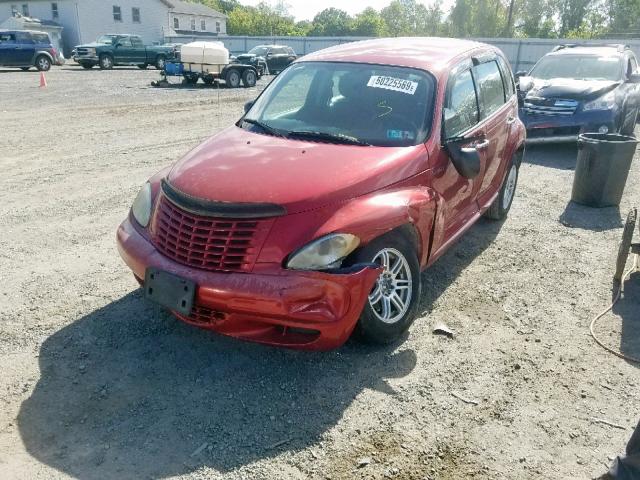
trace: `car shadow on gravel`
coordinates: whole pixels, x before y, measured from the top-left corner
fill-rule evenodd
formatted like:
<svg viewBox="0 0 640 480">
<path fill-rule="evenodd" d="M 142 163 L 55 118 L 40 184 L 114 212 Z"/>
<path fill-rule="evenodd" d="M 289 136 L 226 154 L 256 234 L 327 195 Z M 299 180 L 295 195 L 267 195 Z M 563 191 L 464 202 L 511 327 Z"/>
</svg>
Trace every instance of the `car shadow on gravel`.
<svg viewBox="0 0 640 480">
<path fill-rule="evenodd" d="M 39 351 L 40 378 L 31 396 L 21 406 L 17 424 L 26 449 L 37 460 L 74 477 L 85 479 L 125 478 L 163 478 L 187 473 L 205 465 L 223 472 L 289 451 L 294 452 L 318 444 L 327 430 L 336 425 L 357 396 L 365 389 L 375 389 L 392 396 L 396 394 L 385 380 L 407 376 L 416 365 L 416 354 L 410 350 L 397 351 L 392 347 L 374 348 L 350 343 L 335 352 L 313 353 L 271 348 L 237 341 L 186 325 L 144 300 L 137 290 L 83 317 L 47 338 Z"/>
<path fill-rule="evenodd" d="M 636 272 L 631 274 L 624 284 L 624 288 L 623 295 L 613 308 L 613 313 L 621 317 L 621 328 L 620 351 L 627 356 L 640 359 L 640 272 Z M 599 330 L 606 331 L 606 320 L 603 319 L 599 325 Z M 628 362 L 633 366 L 640 367 L 638 363 Z"/>
<path fill-rule="evenodd" d="M 433 305 L 459 275 L 466 268 L 487 248 L 492 244 L 499 233 L 504 223 L 503 221 L 494 221 L 480 218 L 447 252 L 422 274 L 422 296 L 420 308 L 424 315 L 428 315 Z"/>
<path fill-rule="evenodd" d="M 577 157 L 577 146 L 573 143 L 558 143 L 560 144 L 536 145 L 527 146 L 523 162 L 550 168 L 554 168 L 562 170 L 574 170 Z"/>
</svg>

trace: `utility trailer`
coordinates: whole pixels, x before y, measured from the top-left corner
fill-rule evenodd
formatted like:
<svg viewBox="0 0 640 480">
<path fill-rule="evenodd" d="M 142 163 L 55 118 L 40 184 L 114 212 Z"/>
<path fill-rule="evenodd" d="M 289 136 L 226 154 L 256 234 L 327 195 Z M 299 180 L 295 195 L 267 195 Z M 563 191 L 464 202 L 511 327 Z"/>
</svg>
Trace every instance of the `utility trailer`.
<svg viewBox="0 0 640 480">
<path fill-rule="evenodd" d="M 182 77 L 185 84 L 195 84 L 201 79 L 208 86 L 223 80 L 228 88 L 238 88 L 242 84 L 246 89 L 255 86 L 259 76 L 257 69 L 251 65 L 235 64 L 214 64 L 188 63 L 182 62 L 178 63 L 170 62 L 166 62 L 165 67 L 161 74 L 164 81 L 168 83 L 167 77 L 173 76 Z"/>
<path fill-rule="evenodd" d="M 193 42 L 181 46 L 178 56 L 180 62 L 166 62 L 161 74 L 163 78 L 159 85 L 163 82 L 168 85 L 167 76 L 179 76 L 183 78 L 183 83 L 190 84 L 196 84 L 201 78 L 208 86 L 223 80 L 228 87 L 237 89 L 241 84 L 246 88 L 253 87 L 260 76 L 258 70 L 253 65 L 235 64 L 229 64 L 229 53 L 222 42 Z"/>
</svg>

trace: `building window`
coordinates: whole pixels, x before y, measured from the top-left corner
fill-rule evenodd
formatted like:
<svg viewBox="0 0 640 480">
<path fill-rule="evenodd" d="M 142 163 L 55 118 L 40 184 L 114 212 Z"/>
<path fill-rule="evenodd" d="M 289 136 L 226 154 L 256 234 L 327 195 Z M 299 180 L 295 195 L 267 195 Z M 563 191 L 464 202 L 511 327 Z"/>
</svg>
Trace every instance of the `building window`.
<svg viewBox="0 0 640 480">
<path fill-rule="evenodd" d="M 192 18 L 191 21 L 191 30 L 194 31 L 196 30 L 196 22 L 195 18 Z"/>
<path fill-rule="evenodd" d="M 58 4 L 56 3 L 52 3 L 51 6 L 52 15 L 52 19 L 56 20 L 57 19 L 59 18 Z"/>
<path fill-rule="evenodd" d="M 220 22 L 216 22 L 216 32 L 219 33 L 220 33 L 221 29 L 221 25 Z"/>
<path fill-rule="evenodd" d="M 204 31 L 206 30 L 206 20 L 202 19 L 201 22 L 201 30 Z"/>
<path fill-rule="evenodd" d="M 22 12 L 23 16 L 29 17 L 29 8 L 28 4 L 22 4 Z"/>
<path fill-rule="evenodd" d="M 132 10 L 132 19 L 133 23 L 139 23 L 141 22 L 140 9 L 135 7 L 133 7 Z"/>
<path fill-rule="evenodd" d="M 179 19 L 180 18 L 174 17 L 173 20 L 174 29 L 176 29 L 176 30 L 180 28 Z"/>
<path fill-rule="evenodd" d="M 113 8 L 113 18 L 114 22 L 122 22 L 122 18 L 121 7 L 119 6 L 114 5 Z"/>
</svg>

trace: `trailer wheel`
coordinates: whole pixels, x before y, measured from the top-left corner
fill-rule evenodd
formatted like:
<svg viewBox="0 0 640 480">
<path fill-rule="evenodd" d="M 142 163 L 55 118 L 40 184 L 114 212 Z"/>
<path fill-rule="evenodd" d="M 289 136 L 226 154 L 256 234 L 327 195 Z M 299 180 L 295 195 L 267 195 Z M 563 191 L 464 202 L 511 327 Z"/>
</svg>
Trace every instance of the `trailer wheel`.
<svg viewBox="0 0 640 480">
<path fill-rule="evenodd" d="M 245 70 L 242 76 L 242 81 L 245 88 L 250 88 L 255 86 L 256 84 L 257 79 L 256 72 L 250 69 L 246 69 L 248 70 Z"/>
<path fill-rule="evenodd" d="M 234 68 L 231 68 L 226 74 L 225 79 L 226 85 L 230 88 L 237 88 L 240 86 L 241 78 L 240 74 L 238 70 Z"/>
<path fill-rule="evenodd" d="M 215 79 L 216 78 L 212 75 L 208 75 L 203 77 L 203 82 L 207 85 L 211 85 L 214 83 Z"/>
</svg>

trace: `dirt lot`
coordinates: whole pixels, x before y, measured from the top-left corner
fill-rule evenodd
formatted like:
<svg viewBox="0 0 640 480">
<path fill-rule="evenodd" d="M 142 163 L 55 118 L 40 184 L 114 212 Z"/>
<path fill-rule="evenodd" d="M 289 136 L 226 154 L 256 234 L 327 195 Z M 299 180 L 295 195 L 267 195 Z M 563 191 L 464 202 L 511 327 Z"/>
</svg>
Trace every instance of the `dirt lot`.
<svg viewBox="0 0 640 480">
<path fill-rule="evenodd" d="M 504 224 L 481 221 L 424 276 L 423 313 L 403 343 L 390 348 L 373 348 L 351 343 L 337 351 L 317 354 L 274 349 L 235 341 L 185 325 L 141 298 L 136 282 L 117 254 L 113 235 L 144 179 L 240 116 L 243 103 L 256 95 L 266 82 L 251 90 L 153 89 L 148 86 L 158 72 L 123 69 L 105 72 L 66 67 L 48 73 L 49 88 L 38 90 L 38 74 L 0 70 L 0 287 L 0 479 L 42 478 L 123 479 L 131 478 L 330 479 L 590 478 L 605 472 L 611 458 L 621 452 L 638 419 L 640 370 L 595 346 L 588 333 L 588 320 L 610 301 L 612 268 L 621 231 L 621 215 L 640 202 L 640 162 L 636 159 L 620 209 L 593 210 L 569 204 L 576 149 L 561 147 L 531 149 L 521 169 L 517 196 L 509 218 Z M 612 346 L 640 355 L 640 274 L 635 274 L 614 314 L 602 320 L 599 330 Z M 445 320 L 458 334 L 453 340 L 431 334 L 433 324 Z M 593 421 L 603 418 L 624 428 L 620 429 Z M 479 403 L 463 403 L 453 393 Z"/>
</svg>

